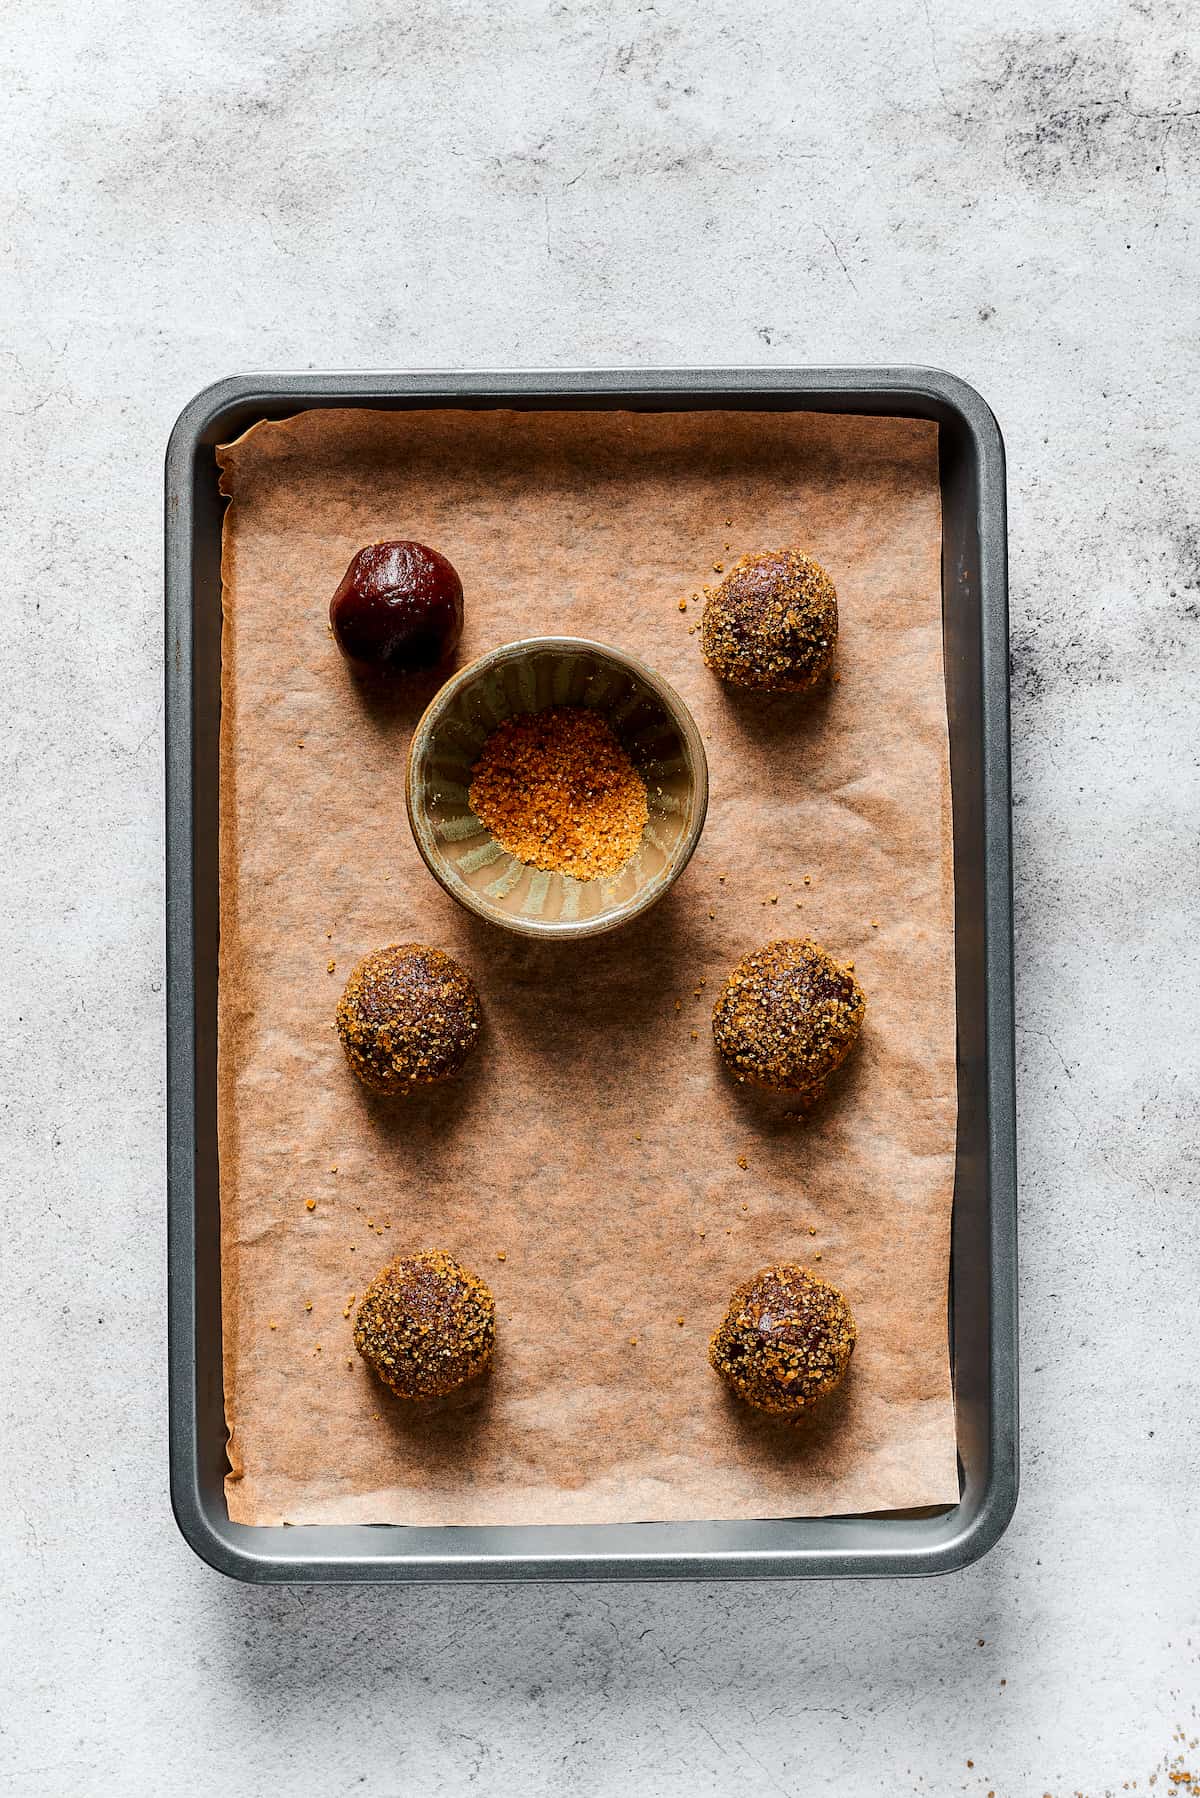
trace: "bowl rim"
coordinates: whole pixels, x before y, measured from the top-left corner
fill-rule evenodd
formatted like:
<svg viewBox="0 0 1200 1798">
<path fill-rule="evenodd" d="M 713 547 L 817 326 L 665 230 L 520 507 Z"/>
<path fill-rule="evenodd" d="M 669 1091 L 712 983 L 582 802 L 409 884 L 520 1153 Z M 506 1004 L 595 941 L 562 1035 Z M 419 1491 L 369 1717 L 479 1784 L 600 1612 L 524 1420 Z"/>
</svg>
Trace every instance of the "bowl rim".
<svg viewBox="0 0 1200 1798">
<path fill-rule="evenodd" d="M 444 891 L 461 906 L 495 927 L 540 940 L 569 940 L 604 934 L 634 920 L 662 899 L 689 864 L 706 822 L 709 794 L 708 764 L 701 734 L 689 707 L 667 680 L 634 653 L 590 638 L 541 634 L 494 646 L 451 675 L 433 696 L 413 727 L 406 758 L 405 799 L 411 834 L 425 866 Z M 501 916 L 478 902 L 471 889 L 447 879 L 431 857 L 418 826 L 414 796 L 416 758 L 439 716 L 463 687 L 491 667 L 527 656 L 536 651 L 583 652 L 607 660 L 642 680 L 664 705 L 688 747 L 693 769 L 694 801 L 691 817 L 669 876 L 608 911 L 586 919 L 522 920 L 515 916 Z"/>
</svg>

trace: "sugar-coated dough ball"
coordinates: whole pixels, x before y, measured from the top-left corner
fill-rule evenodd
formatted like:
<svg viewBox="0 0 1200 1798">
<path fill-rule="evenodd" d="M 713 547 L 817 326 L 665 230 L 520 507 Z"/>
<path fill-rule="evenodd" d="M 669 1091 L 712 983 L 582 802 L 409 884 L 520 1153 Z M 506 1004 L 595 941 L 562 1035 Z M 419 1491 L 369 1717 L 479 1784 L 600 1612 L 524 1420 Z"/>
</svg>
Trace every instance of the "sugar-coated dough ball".
<svg viewBox="0 0 1200 1798">
<path fill-rule="evenodd" d="M 702 621 L 701 642 L 703 658 L 709 668 L 731 686 L 763 690 L 804 691 L 816 685 L 832 665 L 838 634 L 837 590 L 820 564 L 798 550 L 788 548 L 742 557 L 708 599 Z"/>
<path fill-rule="evenodd" d="M 838 965 L 824 948 L 808 939 L 775 941 L 745 957 L 731 972 L 714 1004 L 713 1036 L 724 1063 L 737 1081 L 794 1093 L 804 1106 L 816 1101 L 859 1037 L 867 1000 L 849 967 Z"/>
<path fill-rule="evenodd" d="M 709 1357 L 713 1368 L 738 1396 L 755 1409 L 782 1415 L 797 1415 L 834 1389 L 845 1376 L 856 1339 L 856 1327 L 849 1305 L 840 1291 L 797 1264 L 764 1267 L 733 1291 L 726 1314 L 710 1342 Z"/>
<path fill-rule="evenodd" d="M 375 1092 L 392 1095 L 447 1079 L 460 1070 L 479 1036 L 481 1009 L 475 983 L 457 962 L 441 950 L 413 943 L 387 947 L 364 957 L 352 971 L 336 1011 L 337 1030 L 349 1064 L 360 1080 Z"/>
<path fill-rule="evenodd" d="M 397 1395 L 410 1400 L 428 1400 L 449 1394 L 484 1371 L 490 1363 L 495 1339 L 495 1304 L 488 1286 L 447 1253 L 434 1251 L 397 1259 L 384 1268 L 365 1293 L 355 1318 L 354 1346 L 377 1375 Z"/>
</svg>

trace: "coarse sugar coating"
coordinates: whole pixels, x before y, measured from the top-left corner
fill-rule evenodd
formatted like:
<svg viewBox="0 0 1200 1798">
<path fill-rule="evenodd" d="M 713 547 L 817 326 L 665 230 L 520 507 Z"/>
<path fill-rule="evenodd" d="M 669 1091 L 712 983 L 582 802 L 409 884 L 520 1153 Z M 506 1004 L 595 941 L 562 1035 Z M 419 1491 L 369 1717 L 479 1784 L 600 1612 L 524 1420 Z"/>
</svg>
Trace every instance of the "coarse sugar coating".
<svg viewBox="0 0 1200 1798">
<path fill-rule="evenodd" d="M 849 966 L 838 965 L 824 948 L 809 939 L 775 941 L 746 956 L 731 972 L 716 1000 L 713 1013 L 713 1037 L 724 1064 L 738 1081 L 792 1093 L 805 1105 L 816 1101 L 859 1037 L 867 1002 Z"/>
<path fill-rule="evenodd" d="M 484 1371 L 491 1361 L 495 1337 L 495 1303 L 487 1284 L 447 1253 L 437 1250 L 394 1260 L 381 1271 L 363 1296 L 354 1325 L 354 1346 L 379 1378 L 402 1398 L 419 1401 L 448 1395 Z"/>
<path fill-rule="evenodd" d="M 853 1314 L 842 1293 L 801 1266 L 787 1263 L 763 1268 L 733 1290 L 725 1316 L 710 1342 L 709 1359 L 716 1372 L 747 1403 L 760 1411 L 796 1416 L 837 1387 L 846 1373 L 857 1335 Z"/>
<path fill-rule="evenodd" d="M 741 688 L 798 692 L 813 688 L 831 668 L 838 632 L 837 592 L 826 571 L 813 559 L 792 547 L 742 556 L 709 597 L 702 620 L 701 643 L 704 663 L 726 683 Z"/>
<path fill-rule="evenodd" d="M 472 979 L 454 959 L 440 949 L 417 944 L 395 944 L 367 955 L 353 968 L 337 1008 L 336 1025 L 350 1068 L 369 1089 L 382 1094 L 404 1094 L 416 1086 L 443 1081 L 460 1071 L 477 1039 L 482 1015 L 478 994 Z"/>
<path fill-rule="evenodd" d="M 490 734 L 473 769 L 469 793 L 470 808 L 506 851 L 542 871 L 559 872 L 582 881 L 615 874 L 637 852 L 648 817 L 646 784 L 608 724 L 595 710 L 582 706 L 559 706 L 509 717 Z"/>
</svg>

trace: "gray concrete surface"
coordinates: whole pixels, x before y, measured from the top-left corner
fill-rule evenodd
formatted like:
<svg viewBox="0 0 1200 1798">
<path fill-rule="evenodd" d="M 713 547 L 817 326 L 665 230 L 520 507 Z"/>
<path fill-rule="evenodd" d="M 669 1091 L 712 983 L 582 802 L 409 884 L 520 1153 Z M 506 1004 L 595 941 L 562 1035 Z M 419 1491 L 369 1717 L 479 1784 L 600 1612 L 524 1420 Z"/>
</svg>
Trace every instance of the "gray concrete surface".
<svg viewBox="0 0 1200 1798">
<path fill-rule="evenodd" d="M 294 0 L 8 0 L 0 178 L 3 586 L 0 812 L 0 1175 L 3 1266 L 0 1790 L 23 1798 L 231 1790 L 240 1794 L 672 1794 L 1081 1793 L 1170 1790 L 1169 1766 L 1200 1771 L 1196 1304 L 1197 684 L 1200 677 L 1196 212 L 1200 163 L 1200 35 L 1184 0 L 884 0 L 869 6 L 764 0 L 509 0 Z M 940 363 L 978 385 L 1007 434 L 1011 483 L 1022 1201 L 1024 1484 L 1018 1518 L 999 1549 L 964 1576 L 911 1586 L 254 1592 L 222 1582 L 184 1548 L 166 1504 L 164 1382 L 160 479 L 164 438 L 185 398 L 217 375 L 245 368 L 803 362 Z"/>
</svg>

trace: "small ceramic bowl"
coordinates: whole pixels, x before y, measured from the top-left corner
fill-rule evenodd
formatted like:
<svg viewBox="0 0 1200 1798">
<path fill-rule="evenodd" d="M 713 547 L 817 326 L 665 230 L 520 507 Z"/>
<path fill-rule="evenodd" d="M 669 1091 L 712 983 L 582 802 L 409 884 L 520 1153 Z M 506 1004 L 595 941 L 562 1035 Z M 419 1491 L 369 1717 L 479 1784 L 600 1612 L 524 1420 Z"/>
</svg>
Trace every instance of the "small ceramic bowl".
<svg viewBox="0 0 1200 1798">
<path fill-rule="evenodd" d="M 544 939 L 578 938 L 609 931 L 639 916 L 661 898 L 688 864 L 704 825 L 708 795 L 707 763 L 700 734 L 686 705 L 662 678 L 629 653 L 583 639 L 546 637 L 519 641 L 491 651 L 452 677 L 439 691 L 415 727 L 409 754 L 406 791 L 409 819 L 418 848 L 431 873 L 451 896 L 482 918 L 509 930 Z M 616 875 L 583 882 L 521 862 L 501 846 L 468 807 L 471 772 L 490 733 L 507 717 L 559 705 L 583 705 L 596 709 L 618 737 L 646 782 L 649 815 L 638 850 Z"/>
</svg>

